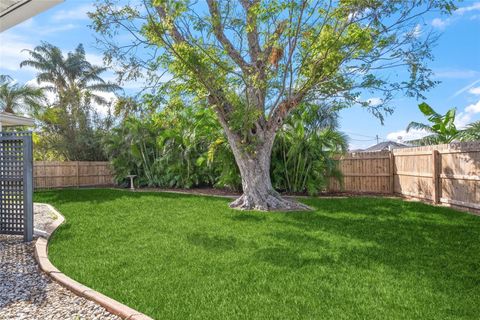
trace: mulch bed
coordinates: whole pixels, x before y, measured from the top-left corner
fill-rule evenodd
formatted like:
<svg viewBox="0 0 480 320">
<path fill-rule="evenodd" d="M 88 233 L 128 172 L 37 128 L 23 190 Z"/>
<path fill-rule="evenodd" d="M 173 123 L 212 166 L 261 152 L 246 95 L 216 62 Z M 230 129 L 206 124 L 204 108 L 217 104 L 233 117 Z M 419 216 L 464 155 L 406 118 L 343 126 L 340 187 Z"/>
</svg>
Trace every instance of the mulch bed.
<svg viewBox="0 0 480 320">
<path fill-rule="evenodd" d="M 223 196 L 226 197 L 237 197 L 241 195 L 241 192 L 238 192 L 226 189 L 208 188 L 189 188 L 191 189 L 183 188 L 155 188 L 148 187 L 144 188 L 137 188 L 136 191 L 151 192 L 172 192 L 199 195 Z M 366 192 L 362 193 L 358 192 L 322 192 L 312 196 L 312 197 L 324 197 L 328 198 L 335 197 L 343 197 L 366 196 L 385 196 L 394 197 L 394 195 L 387 193 L 370 193 Z M 312 195 L 305 192 L 300 193 L 300 192 L 295 193 L 289 192 L 280 192 L 282 195 L 290 197 L 308 197 Z"/>
</svg>

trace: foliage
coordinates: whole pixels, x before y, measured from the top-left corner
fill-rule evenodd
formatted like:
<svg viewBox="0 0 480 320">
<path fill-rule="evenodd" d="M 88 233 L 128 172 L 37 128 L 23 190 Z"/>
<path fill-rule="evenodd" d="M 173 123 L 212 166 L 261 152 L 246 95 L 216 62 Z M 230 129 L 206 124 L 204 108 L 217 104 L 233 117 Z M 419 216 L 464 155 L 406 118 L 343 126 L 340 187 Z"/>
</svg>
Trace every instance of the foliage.
<svg viewBox="0 0 480 320">
<path fill-rule="evenodd" d="M 321 191 L 327 186 L 329 177 L 341 177 L 334 157 L 348 150 L 347 137 L 338 131 L 338 114 L 335 109 L 320 105 L 309 105 L 295 110 L 290 118 L 277 135 L 272 154 L 272 178 L 274 187 L 279 190 L 285 190 L 291 192 L 307 192 L 312 195 Z"/>
<path fill-rule="evenodd" d="M 226 208 L 228 199 L 164 193 L 131 192 L 105 189 L 42 191 L 35 194 L 35 202 L 50 203 L 67 218 L 49 241 L 49 258 L 62 272 L 83 284 L 156 319 L 367 319 L 448 319 L 477 320 L 480 313 L 480 244 L 480 219 L 476 216 L 441 207 L 389 198 L 354 197 L 341 199 L 314 198 L 301 200 L 313 208 L 311 212 L 295 212 L 268 214 L 256 211 L 241 212 Z"/>
<path fill-rule="evenodd" d="M 203 104 L 198 102 L 186 107 L 186 102 L 179 99 L 172 99 L 166 107 L 157 113 L 145 110 L 154 110 L 158 108 L 147 106 L 140 107 L 148 103 L 135 103 L 135 110 L 143 110 L 135 116 L 128 116 L 114 129 L 105 141 L 107 152 L 115 169 L 117 181 L 122 182 L 128 174 L 137 174 L 139 185 L 184 188 L 203 186 L 212 186 L 237 190 L 241 190 L 241 177 L 230 147 L 213 112 Z M 324 188 L 328 177 L 336 175 L 334 156 L 346 150 L 346 139 L 337 129 L 337 109 L 318 105 L 297 109 L 293 116 L 282 128 L 275 143 L 272 161 L 272 179 L 277 190 L 315 193 Z"/>
<path fill-rule="evenodd" d="M 267 210 L 296 207 L 273 191 L 269 177 L 272 150 L 275 136 L 292 112 L 302 106 L 317 105 L 320 101 L 322 106 L 341 105 L 345 107 L 362 105 L 383 121 L 384 114 L 392 111 L 388 103 L 397 93 L 417 98 L 437 83 L 431 79 L 432 72 L 425 63 L 432 58 L 431 48 L 436 38 L 429 31 L 418 33 L 418 25 L 424 25 L 424 15 L 433 10 L 446 14 L 455 9 L 452 1 L 439 0 L 385 1 L 356 0 L 336 1 L 265 1 L 207 0 L 205 4 L 196 1 L 158 0 L 140 2 L 115 0 L 97 1 L 95 12 L 90 13 L 93 28 L 98 34 L 99 42 L 104 45 L 106 61 L 120 66 L 118 75 L 121 80 L 136 80 L 144 75 L 150 85 L 157 86 L 167 71 L 173 77 L 171 81 L 186 94 L 206 102 L 215 113 L 241 173 L 244 195 L 231 205 L 238 208 Z M 381 96 L 382 104 L 374 104 L 368 99 L 359 99 L 364 94 Z M 117 34 L 125 32 L 132 37 L 118 39 Z M 400 77 L 387 77 L 388 73 L 396 73 Z"/>
<path fill-rule="evenodd" d="M 138 176 L 141 185 L 156 185 L 155 177 L 162 175 L 153 171 L 153 164 L 160 156 L 160 152 L 157 147 L 156 138 L 160 131 L 157 127 L 152 119 L 146 120 L 138 119 L 131 117 L 122 122 L 121 126 L 113 128 L 109 134 L 104 138 L 103 142 L 105 146 L 107 155 L 112 163 L 114 169 L 117 182 L 124 181 L 127 175 L 133 174 Z"/>
<path fill-rule="evenodd" d="M 118 90 L 117 86 L 102 79 L 101 74 L 105 72 L 106 68 L 93 65 L 86 60 L 86 54 L 81 43 L 76 49 L 65 56 L 59 48 L 44 42 L 32 50 L 26 50 L 30 57 L 21 63 L 21 67 L 28 66 L 37 70 L 37 82 L 43 90 L 51 93 L 55 96 L 52 101 L 37 108 L 34 117 L 40 121 L 40 130 L 37 134 L 37 144 L 35 149 L 41 151 L 36 153 L 36 157 L 42 159 L 53 157 L 68 160 L 101 160 L 105 159 L 101 142 L 101 138 L 109 128 L 111 124 L 111 117 L 100 117 L 94 106 L 108 106 L 109 102 L 102 94 Z"/>
<path fill-rule="evenodd" d="M 212 111 L 199 103 L 186 108 L 182 100 L 171 100 L 169 105 L 157 113 L 150 113 L 146 116 L 134 117 L 127 117 L 119 126 L 115 128 L 105 141 L 107 152 L 115 169 L 115 173 L 118 181 L 124 180 L 126 175 L 131 174 L 137 175 L 139 184 L 143 185 L 182 188 L 188 188 L 205 185 L 216 185 L 220 187 L 238 188 L 238 172 L 230 150 L 226 150 L 217 144 L 223 137 L 220 127 Z"/>
<path fill-rule="evenodd" d="M 444 115 L 439 114 L 426 103 L 424 102 L 419 105 L 419 109 L 427 118 L 430 124 L 426 124 L 417 122 L 411 122 L 406 129 L 407 132 L 413 129 L 417 129 L 425 131 L 431 134 L 420 139 L 409 141 L 411 144 L 420 146 L 424 145 L 447 144 L 456 141 L 474 141 L 480 139 L 480 126 L 478 121 L 469 125 L 464 129 L 460 130 L 455 126 L 456 108 L 449 109 Z"/>
<path fill-rule="evenodd" d="M 448 110 L 445 115 L 440 115 L 430 107 L 427 103 L 423 102 L 419 106 L 420 111 L 426 116 L 431 125 L 429 125 L 417 122 L 410 122 L 406 130 L 408 132 L 412 129 L 416 129 L 423 130 L 431 134 L 418 140 L 408 141 L 415 145 L 428 145 L 450 143 L 454 141 L 457 137 L 459 132 L 454 124 L 456 112 L 455 108 Z"/>
<path fill-rule="evenodd" d="M 44 101 L 45 97 L 42 89 L 33 87 L 31 85 L 15 83 L 10 76 L 0 75 L 0 111 L 12 113 L 22 112 L 34 113 Z"/>
<path fill-rule="evenodd" d="M 214 183 L 211 167 L 209 168 L 203 160 L 210 144 L 221 133 L 218 125 L 211 111 L 200 105 L 193 107 L 184 107 L 182 102 L 172 103 L 170 107 L 160 114 L 157 121 L 163 130 L 157 138 L 157 145 L 162 149 L 162 155 L 156 165 L 161 168 L 164 184 L 170 187 L 184 187 L 189 188 L 193 186 L 210 185 Z"/>
<path fill-rule="evenodd" d="M 480 141 L 480 121 L 477 121 L 470 124 L 458 134 L 461 141 Z"/>
</svg>

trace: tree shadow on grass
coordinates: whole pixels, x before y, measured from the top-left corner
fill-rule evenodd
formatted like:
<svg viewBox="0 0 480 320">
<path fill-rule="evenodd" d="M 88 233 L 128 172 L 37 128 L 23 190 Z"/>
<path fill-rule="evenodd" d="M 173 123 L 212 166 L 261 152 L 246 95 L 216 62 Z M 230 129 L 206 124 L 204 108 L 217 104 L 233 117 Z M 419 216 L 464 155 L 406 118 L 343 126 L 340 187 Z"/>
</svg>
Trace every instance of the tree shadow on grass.
<svg viewBox="0 0 480 320">
<path fill-rule="evenodd" d="M 239 213 L 241 214 L 237 214 L 231 217 L 231 219 L 235 221 L 256 222 L 261 222 L 266 220 L 266 216 L 264 215 L 255 214 L 249 213 Z"/>
<path fill-rule="evenodd" d="M 304 246 L 314 247 L 321 248 L 325 248 L 330 246 L 330 242 L 309 235 L 303 232 L 285 231 L 275 231 L 270 234 L 270 236 L 275 238 L 279 240 L 286 241 L 292 244 L 301 244 Z"/>
<path fill-rule="evenodd" d="M 204 233 L 197 232 L 193 233 L 187 235 L 187 241 L 191 244 L 195 246 L 201 247 L 207 251 L 220 253 L 225 251 L 232 250 L 237 248 L 237 240 L 234 236 L 229 236 L 223 237 L 225 236 L 211 235 Z"/>
<path fill-rule="evenodd" d="M 105 203 L 122 199 L 132 199 L 132 201 L 140 201 L 145 198 L 154 196 L 164 199 L 172 199 L 180 201 L 188 199 L 197 198 L 209 199 L 209 201 L 226 203 L 228 200 L 218 197 L 185 194 L 166 192 L 132 192 L 128 190 L 116 189 L 80 189 L 65 189 L 57 190 L 39 191 L 35 193 L 35 202 L 43 202 L 60 205 L 65 204 L 72 204 L 83 203 L 98 204 Z"/>
<path fill-rule="evenodd" d="M 256 251 L 253 257 L 258 260 L 265 262 L 278 267 L 290 268 L 291 269 L 296 269 L 311 265 L 328 264 L 332 263 L 327 256 L 321 258 L 317 258 L 303 257 L 299 251 L 286 247 L 270 247 Z"/>
<path fill-rule="evenodd" d="M 332 202 L 308 202 L 316 207 L 319 211 L 307 213 L 285 213 L 277 222 L 294 230 L 288 237 L 280 236 L 298 246 L 306 253 L 317 251 L 315 241 L 304 235 L 307 233 L 331 236 L 338 252 L 337 259 L 326 260 L 321 262 L 332 262 L 331 268 L 335 268 L 341 265 L 366 270 L 376 267 L 386 267 L 400 274 L 415 276 L 420 275 L 440 290 L 447 291 L 453 287 L 469 290 L 480 296 L 480 262 L 478 258 L 480 254 L 480 219 L 450 210 L 416 203 L 405 203 L 399 200 L 380 202 L 375 206 L 372 201 L 356 199 L 346 202 L 347 206 Z M 323 246 L 320 240 L 318 248 Z M 279 233 L 271 236 L 278 237 Z"/>
</svg>

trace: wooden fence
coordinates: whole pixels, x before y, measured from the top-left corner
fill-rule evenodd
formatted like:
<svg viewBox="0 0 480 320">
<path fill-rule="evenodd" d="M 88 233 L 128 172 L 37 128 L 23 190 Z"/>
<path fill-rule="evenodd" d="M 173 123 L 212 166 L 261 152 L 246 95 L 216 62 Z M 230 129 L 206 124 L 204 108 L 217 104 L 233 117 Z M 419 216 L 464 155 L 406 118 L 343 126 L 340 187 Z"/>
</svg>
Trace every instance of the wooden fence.
<svg viewBox="0 0 480 320">
<path fill-rule="evenodd" d="M 328 191 L 342 191 L 360 193 L 393 194 L 417 198 L 433 202 L 480 210 L 480 142 L 471 142 L 411 148 L 397 149 L 391 151 L 356 153 L 349 153 L 340 158 L 339 166 L 343 174 L 342 184 L 331 178 Z M 47 188 L 77 187 L 90 186 L 104 186 L 113 184 L 113 176 L 111 168 L 108 162 L 75 162 L 35 161 L 34 166 L 34 185 L 36 189 Z"/>
<path fill-rule="evenodd" d="M 35 161 L 33 169 L 34 173 L 34 186 L 36 189 L 51 188 L 76 187 L 97 186 L 105 186 L 113 184 L 113 177 L 111 168 L 108 162 L 73 161 L 66 162 L 54 161 Z"/>
<path fill-rule="evenodd" d="M 356 153 L 350 153 L 340 158 L 339 166 L 344 176 L 343 185 L 335 181 L 330 181 L 329 191 L 339 191 L 369 193 L 395 194 L 417 198 L 430 201 L 434 203 L 440 203 L 480 210 L 480 142 L 468 142 L 443 145 L 398 149 L 391 151 Z"/>
</svg>

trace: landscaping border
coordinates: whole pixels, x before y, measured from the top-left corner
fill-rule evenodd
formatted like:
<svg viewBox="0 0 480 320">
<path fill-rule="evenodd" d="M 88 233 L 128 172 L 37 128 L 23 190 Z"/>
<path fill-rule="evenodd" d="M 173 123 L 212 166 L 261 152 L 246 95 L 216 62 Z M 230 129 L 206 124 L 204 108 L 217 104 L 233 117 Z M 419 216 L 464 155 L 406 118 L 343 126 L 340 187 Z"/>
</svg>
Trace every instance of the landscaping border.
<svg viewBox="0 0 480 320">
<path fill-rule="evenodd" d="M 90 300 L 100 305 L 110 312 L 126 320 L 153 320 L 152 318 L 119 302 L 96 291 L 72 279 L 60 271 L 52 264 L 48 258 L 48 240 L 55 231 L 65 220 L 62 214 L 59 212 L 51 205 L 42 203 L 42 205 L 46 205 L 57 217 L 53 224 L 52 232 L 48 233 L 47 231 L 47 237 L 39 236 L 35 243 L 35 258 L 39 265 L 41 270 L 48 274 L 54 280 L 77 295 Z"/>
</svg>

